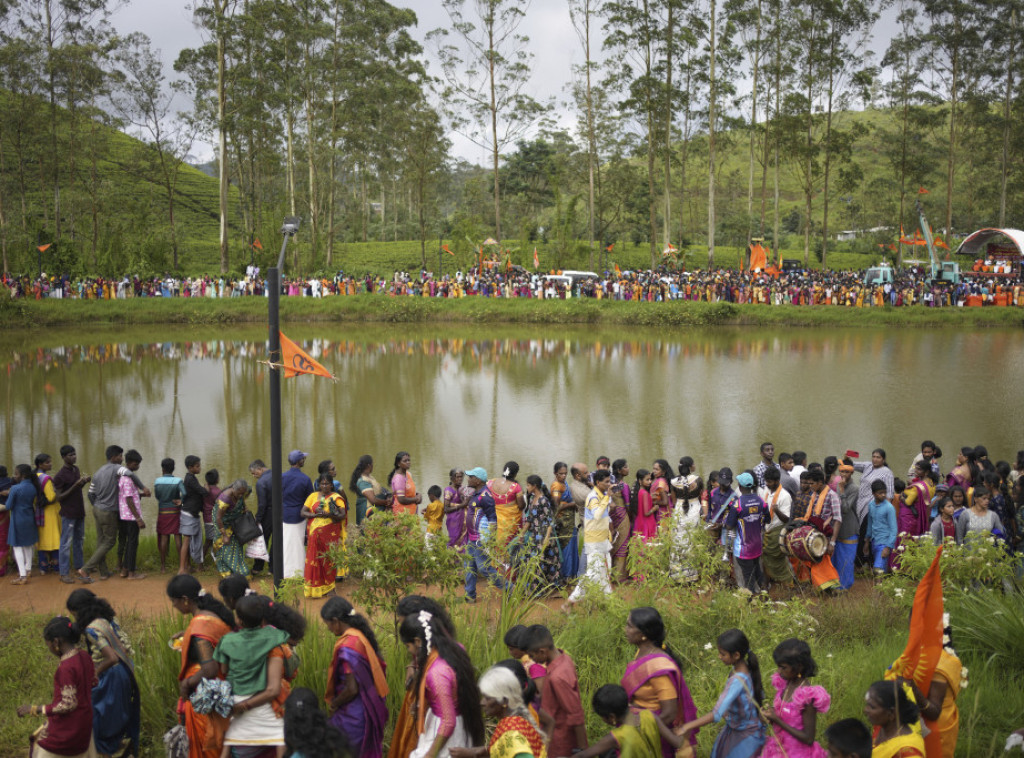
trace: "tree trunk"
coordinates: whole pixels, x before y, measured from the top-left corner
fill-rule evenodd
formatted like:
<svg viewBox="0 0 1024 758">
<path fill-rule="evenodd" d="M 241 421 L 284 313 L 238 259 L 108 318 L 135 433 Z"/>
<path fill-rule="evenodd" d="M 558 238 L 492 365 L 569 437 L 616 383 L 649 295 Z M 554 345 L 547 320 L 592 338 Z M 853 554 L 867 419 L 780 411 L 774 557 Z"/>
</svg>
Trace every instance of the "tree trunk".
<svg viewBox="0 0 1024 758">
<path fill-rule="evenodd" d="M 827 99 L 825 142 L 825 157 L 823 181 L 823 212 L 821 268 L 826 269 L 829 223 L 828 215 L 829 209 L 829 195 L 831 151 L 831 130 L 833 111 L 833 105 L 835 57 L 836 33 L 833 22 L 830 41 L 829 68 L 829 79 Z"/>
<path fill-rule="evenodd" d="M 717 0 L 710 1 L 709 93 L 708 140 L 709 154 L 708 193 L 708 269 L 713 268 L 714 262 L 715 236 L 715 196 L 716 136 L 716 88 L 717 84 L 715 76 L 716 66 L 716 30 Z"/>
<path fill-rule="evenodd" d="M 1013 76 L 1015 61 L 1015 46 L 1017 26 L 1016 19 L 1016 11 L 1014 11 L 1011 21 L 1009 39 L 1009 53 L 1006 65 L 1007 69 L 1003 115 L 1003 136 L 1000 187 L 999 228 L 1005 228 L 1007 186 L 1009 167 L 1009 151 L 1011 115 L 1011 106 L 1013 91 Z"/>
<path fill-rule="evenodd" d="M 751 105 L 751 116 L 749 142 L 749 157 L 747 219 L 748 232 L 753 214 L 754 180 L 755 152 L 755 142 L 757 122 L 758 80 L 760 61 L 761 29 L 761 15 L 762 1 L 758 0 L 754 58 L 752 66 Z"/>
<path fill-rule="evenodd" d="M 590 270 L 594 271 L 595 237 L 595 184 L 596 140 L 595 135 L 591 78 L 592 74 L 590 40 L 590 8 L 588 0 L 584 9 L 585 19 L 586 95 L 588 149 L 589 218 L 589 262 Z"/>
<path fill-rule="evenodd" d="M 671 175 L 673 98 L 672 93 L 672 76 L 673 72 L 672 57 L 675 18 L 673 5 L 669 3 L 666 30 L 666 80 L 665 85 L 666 91 L 664 135 L 665 143 L 664 166 L 664 208 L 663 231 L 666 246 L 671 242 Z"/>
<path fill-rule="evenodd" d="M 221 273 L 227 273 L 229 268 L 228 225 L 228 169 L 226 103 L 226 48 L 225 32 L 219 28 L 217 38 L 217 80 L 218 114 L 217 128 L 218 132 L 219 190 L 219 213 L 220 269 Z M 217 7 L 220 17 L 226 12 L 226 3 L 220 3 Z"/>
<path fill-rule="evenodd" d="M 952 74 L 951 79 L 949 143 L 947 165 L 946 210 L 946 220 L 945 233 L 948 237 L 952 231 L 952 202 L 955 174 L 955 166 L 959 96 L 960 57 L 959 48 L 953 47 L 951 60 Z"/>
<path fill-rule="evenodd" d="M 487 18 L 488 32 L 488 67 L 492 142 L 493 195 L 494 199 L 495 223 L 496 239 L 500 247 L 502 240 L 500 197 L 499 164 L 499 149 L 497 123 L 497 113 L 498 109 L 496 97 L 495 66 L 494 60 L 496 53 L 495 49 L 493 8 Z"/>
</svg>

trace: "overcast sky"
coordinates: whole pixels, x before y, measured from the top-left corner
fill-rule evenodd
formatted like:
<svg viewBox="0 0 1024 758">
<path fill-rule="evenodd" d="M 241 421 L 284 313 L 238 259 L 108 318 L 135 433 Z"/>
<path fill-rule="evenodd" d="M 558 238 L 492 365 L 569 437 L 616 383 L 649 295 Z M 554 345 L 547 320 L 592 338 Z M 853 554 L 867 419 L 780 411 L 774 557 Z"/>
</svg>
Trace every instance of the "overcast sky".
<svg viewBox="0 0 1024 758">
<path fill-rule="evenodd" d="M 582 51 L 570 21 L 566 0 L 533 0 L 519 31 L 530 39 L 530 49 L 534 55 L 533 78 L 529 92 L 539 99 L 555 98 L 559 103 L 567 98 L 566 87 L 571 78 L 572 66 L 583 61 Z M 145 33 L 151 40 L 154 47 L 161 51 L 168 79 L 174 78 L 173 64 L 180 50 L 201 44 L 201 36 L 192 23 L 192 13 L 180 3 L 163 0 L 130 0 L 113 15 L 114 26 L 122 33 L 137 31 Z M 448 25 L 448 17 L 439 0 L 392 0 L 394 5 L 414 9 L 418 18 L 418 26 L 413 31 L 415 37 L 424 45 L 426 58 L 433 74 L 438 75 L 439 68 L 430 62 L 430 50 L 425 41 L 426 34 L 433 29 Z M 454 154 L 476 163 L 486 164 L 489 160 L 483 150 L 457 135 L 452 135 Z M 195 149 L 197 159 L 206 160 L 213 156 L 212 147 Z M 572 119 L 564 116 L 561 121 L 571 126 Z"/>
</svg>

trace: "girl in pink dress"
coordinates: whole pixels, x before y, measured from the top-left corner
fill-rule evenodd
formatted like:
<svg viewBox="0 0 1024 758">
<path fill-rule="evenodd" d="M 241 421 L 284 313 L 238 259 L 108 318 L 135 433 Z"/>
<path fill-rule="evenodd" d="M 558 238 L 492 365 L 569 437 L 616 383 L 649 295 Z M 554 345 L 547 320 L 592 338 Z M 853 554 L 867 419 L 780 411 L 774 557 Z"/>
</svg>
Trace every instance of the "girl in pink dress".
<svg viewBox="0 0 1024 758">
<path fill-rule="evenodd" d="M 645 469 L 639 469 L 636 478 L 637 502 L 636 514 L 634 524 L 634 534 L 639 534 L 645 543 L 656 537 L 658 525 L 657 510 L 653 502 L 650 491 L 651 481 L 651 473 Z"/>
<path fill-rule="evenodd" d="M 766 709 L 765 715 L 771 724 L 774 735 L 770 734 L 762 752 L 762 758 L 827 758 L 827 752 L 815 741 L 817 714 L 828 712 L 830 705 L 830 696 L 822 686 L 809 684 L 809 679 L 817 673 L 817 666 L 812 657 L 810 647 L 802 640 L 791 638 L 780 643 L 774 650 L 773 657 L 778 669 L 772 676 L 772 683 L 777 691 L 771 708 Z"/>
</svg>

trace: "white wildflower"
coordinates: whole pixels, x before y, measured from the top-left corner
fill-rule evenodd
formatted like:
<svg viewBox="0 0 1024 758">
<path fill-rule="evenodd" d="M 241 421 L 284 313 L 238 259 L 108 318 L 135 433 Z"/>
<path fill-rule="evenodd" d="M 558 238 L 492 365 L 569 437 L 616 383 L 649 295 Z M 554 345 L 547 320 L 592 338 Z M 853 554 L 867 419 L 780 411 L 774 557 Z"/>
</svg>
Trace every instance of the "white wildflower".
<svg viewBox="0 0 1024 758">
<path fill-rule="evenodd" d="M 704 649 L 708 651 L 712 650 L 714 646 L 713 645 L 713 644 L 709 642 L 705 644 Z"/>
<path fill-rule="evenodd" d="M 943 627 L 945 628 L 950 626 L 950 616 L 948 612 L 944 612 L 942 618 Z"/>
<path fill-rule="evenodd" d="M 962 667 L 961 672 L 961 677 L 965 679 L 966 678 L 967 678 L 969 672 L 967 667 Z"/>
<path fill-rule="evenodd" d="M 1004 748 L 1004 752 L 1008 752 L 1014 748 L 1019 748 L 1024 752 L 1024 736 L 1016 731 L 1008 736 Z"/>
<path fill-rule="evenodd" d="M 942 640 L 943 647 L 944 646 L 950 645 L 951 641 L 950 636 L 946 634 L 944 634 Z"/>
<path fill-rule="evenodd" d="M 832 653 L 828 653 L 826 656 L 826 658 L 833 658 L 833 654 Z"/>
<path fill-rule="evenodd" d="M 894 592 L 895 597 L 900 598 L 904 596 L 905 590 L 902 588 L 896 588 L 895 587 Z"/>
</svg>

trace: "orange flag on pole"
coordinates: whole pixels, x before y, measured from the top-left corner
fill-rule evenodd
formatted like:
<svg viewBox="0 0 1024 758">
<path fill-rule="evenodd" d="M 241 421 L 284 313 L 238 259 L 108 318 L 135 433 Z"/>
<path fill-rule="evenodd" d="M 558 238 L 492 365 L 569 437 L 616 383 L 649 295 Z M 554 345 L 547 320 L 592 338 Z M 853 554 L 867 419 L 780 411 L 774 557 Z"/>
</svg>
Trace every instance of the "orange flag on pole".
<svg viewBox="0 0 1024 758">
<path fill-rule="evenodd" d="M 255 238 L 252 244 L 252 247 L 256 249 L 263 250 L 263 246 L 258 238 Z"/>
<path fill-rule="evenodd" d="M 605 248 L 606 252 L 612 252 L 614 247 L 614 243 L 613 243 L 611 244 L 610 244 Z"/>
<path fill-rule="evenodd" d="M 455 254 L 449 247 L 446 243 L 442 245 L 442 250 L 450 255 L 454 256 Z"/>
<path fill-rule="evenodd" d="M 533 264 L 535 269 L 539 269 L 539 260 L 538 251 L 535 246 L 533 253 Z"/>
<path fill-rule="evenodd" d="M 940 564 L 943 548 L 939 546 L 928 570 L 916 589 L 911 615 L 908 641 L 904 651 L 884 675 L 889 680 L 899 677 L 913 681 L 923 693 L 928 693 L 934 673 L 943 649 L 943 620 L 944 608 Z M 925 738 L 927 756 L 942 756 L 942 750 L 938 730 L 932 726 L 931 734 Z"/>
<path fill-rule="evenodd" d="M 922 186 L 923 187 L 919 187 L 918 194 L 920 195 L 924 194 L 928 194 L 931 192 L 930 191 L 926 189 Z"/>
<path fill-rule="evenodd" d="M 52 243 L 47 243 L 49 244 L 42 245 L 37 247 L 38 251 L 40 252 L 44 252 L 50 247 L 51 247 Z"/>
<path fill-rule="evenodd" d="M 285 336 L 283 332 L 279 332 L 282 354 L 282 363 L 285 378 L 293 377 L 300 374 L 311 374 L 337 380 L 334 376 L 295 343 Z"/>
</svg>

